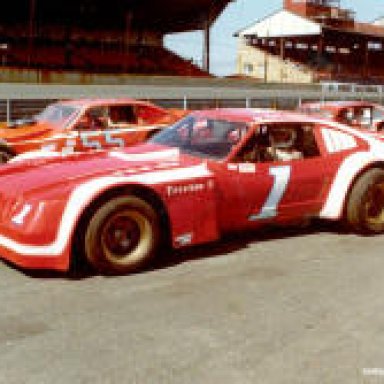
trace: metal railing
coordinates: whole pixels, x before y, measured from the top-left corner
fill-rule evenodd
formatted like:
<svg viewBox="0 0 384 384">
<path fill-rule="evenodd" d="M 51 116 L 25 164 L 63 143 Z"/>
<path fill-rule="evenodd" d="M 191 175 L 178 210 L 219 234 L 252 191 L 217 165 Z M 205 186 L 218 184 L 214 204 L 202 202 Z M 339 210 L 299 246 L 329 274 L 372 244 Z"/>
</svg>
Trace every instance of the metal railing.
<svg viewBox="0 0 384 384">
<path fill-rule="evenodd" d="M 176 83 L 169 80 L 167 83 L 164 79 L 159 82 L 143 83 L 138 82 L 130 85 L 84 85 L 80 86 L 60 85 L 44 85 L 0 84 L 0 121 L 10 121 L 15 119 L 34 115 L 51 102 L 61 99 L 92 97 L 129 97 L 151 101 L 164 107 L 190 110 L 208 108 L 237 107 L 251 107 L 291 109 L 305 101 L 350 100 L 368 100 L 384 104 L 384 85 L 365 85 L 350 83 L 325 82 L 320 84 L 269 84 L 242 81 L 238 82 L 217 80 L 204 82 L 200 80 L 194 82 L 190 78 L 183 82 L 179 79 Z"/>
</svg>

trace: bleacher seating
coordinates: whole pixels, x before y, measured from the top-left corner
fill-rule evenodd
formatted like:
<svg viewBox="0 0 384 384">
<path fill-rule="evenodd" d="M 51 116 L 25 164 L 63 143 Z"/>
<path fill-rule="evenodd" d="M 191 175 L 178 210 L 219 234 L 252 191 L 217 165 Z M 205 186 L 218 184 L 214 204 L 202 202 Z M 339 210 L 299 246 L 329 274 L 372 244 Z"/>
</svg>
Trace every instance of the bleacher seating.
<svg viewBox="0 0 384 384">
<path fill-rule="evenodd" d="M 369 64 L 363 73 L 364 67 L 360 60 L 351 60 L 350 54 L 344 53 L 324 53 L 319 59 L 315 50 L 312 54 L 308 54 L 308 50 L 304 49 L 286 49 L 284 53 L 284 61 L 299 66 L 307 71 L 313 72 L 315 81 L 332 81 L 349 82 L 370 83 L 374 82 L 378 84 L 384 84 L 384 77 L 381 64 L 384 58 L 384 53 L 366 58 Z M 280 57 L 280 52 L 270 49 L 269 54 Z"/>
<path fill-rule="evenodd" d="M 10 45 L 7 50 L 2 52 L 2 65 L 13 66 L 19 68 L 50 69 L 61 71 L 68 71 L 72 70 L 89 73 L 121 73 L 188 76 L 208 76 L 210 75 L 191 62 L 180 57 L 161 46 L 135 45 L 124 47 L 114 44 L 106 44 L 83 42 L 69 45 L 64 43 L 36 42 L 32 46 L 26 41 L 17 41 Z"/>
</svg>

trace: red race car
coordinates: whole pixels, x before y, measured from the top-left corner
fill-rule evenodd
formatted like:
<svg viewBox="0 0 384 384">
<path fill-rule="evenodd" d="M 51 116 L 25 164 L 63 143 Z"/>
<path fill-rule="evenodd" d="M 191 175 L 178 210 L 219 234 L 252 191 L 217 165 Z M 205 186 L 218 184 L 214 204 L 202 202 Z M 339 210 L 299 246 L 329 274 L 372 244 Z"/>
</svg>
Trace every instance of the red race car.
<svg viewBox="0 0 384 384">
<path fill-rule="evenodd" d="M 31 151 L 49 151 L 65 153 L 126 146 L 139 143 L 143 141 L 166 125 L 173 123 L 186 113 L 182 111 L 169 111 L 147 102 L 125 98 L 117 99 L 80 99 L 56 102 L 47 106 L 42 112 L 30 119 L 22 119 L 0 129 L 0 163 L 4 163 L 16 155 Z"/>
<path fill-rule="evenodd" d="M 384 142 L 374 135 L 336 123 L 296 113 L 246 109 L 224 109 L 195 112 L 162 131 L 143 144 L 117 151 L 102 151 L 72 154 L 65 157 L 27 160 L 3 166 L 0 170 L 0 200 L 2 205 L 0 224 L 0 256 L 24 268 L 67 270 L 83 256 L 99 272 L 107 274 L 122 274 L 137 270 L 158 253 L 160 247 L 168 243 L 177 248 L 214 241 L 227 232 L 257 228 L 270 223 L 285 224 L 313 218 L 344 220 L 356 231 L 367 233 L 384 233 Z"/>
<path fill-rule="evenodd" d="M 321 102 L 303 103 L 297 110 L 301 112 L 312 115 L 314 114 L 329 119 L 354 127 L 366 129 L 377 132 L 381 132 L 384 128 L 384 107 L 381 105 L 369 102 L 359 101 L 330 101 L 328 102 Z"/>
</svg>

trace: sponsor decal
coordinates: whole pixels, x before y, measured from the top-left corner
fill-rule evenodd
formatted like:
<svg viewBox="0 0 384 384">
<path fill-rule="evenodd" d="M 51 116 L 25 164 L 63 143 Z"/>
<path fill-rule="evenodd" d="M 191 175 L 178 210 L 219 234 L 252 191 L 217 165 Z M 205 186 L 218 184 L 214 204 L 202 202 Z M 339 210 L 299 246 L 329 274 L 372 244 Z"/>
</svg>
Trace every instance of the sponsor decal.
<svg viewBox="0 0 384 384">
<path fill-rule="evenodd" d="M 181 235 L 175 238 L 175 242 L 181 246 L 185 246 L 191 244 L 192 242 L 193 237 L 193 233 L 188 233 Z"/>
<path fill-rule="evenodd" d="M 207 190 L 208 185 L 204 183 L 192 183 L 194 184 L 181 185 L 167 186 L 166 191 L 167 189 L 167 195 L 170 196 L 180 195 L 184 194 L 200 192 L 205 190 L 206 188 Z"/>
<path fill-rule="evenodd" d="M 241 173 L 256 173 L 256 164 L 250 163 L 241 163 L 239 164 L 228 164 L 227 169 L 230 171 L 237 171 Z"/>
<path fill-rule="evenodd" d="M 239 172 L 242 173 L 255 173 L 256 171 L 256 165 L 252 163 L 242 163 L 238 165 Z"/>
</svg>

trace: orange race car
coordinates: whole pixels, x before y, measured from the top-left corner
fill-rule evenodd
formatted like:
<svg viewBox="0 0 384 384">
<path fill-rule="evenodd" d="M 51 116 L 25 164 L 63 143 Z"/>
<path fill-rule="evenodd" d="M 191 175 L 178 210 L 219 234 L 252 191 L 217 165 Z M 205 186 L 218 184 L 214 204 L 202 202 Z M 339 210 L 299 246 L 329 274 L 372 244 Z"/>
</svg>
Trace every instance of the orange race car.
<svg viewBox="0 0 384 384">
<path fill-rule="evenodd" d="M 17 155 L 32 151 L 46 151 L 64 153 L 129 146 L 143 141 L 162 128 L 174 122 L 185 115 L 186 111 L 170 110 L 164 109 L 151 103 L 127 98 L 117 99 L 81 99 L 61 101 L 49 105 L 38 114 L 29 119 L 22 119 L 0 129 L 0 163 L 4 163 Z"/>
</svg>

